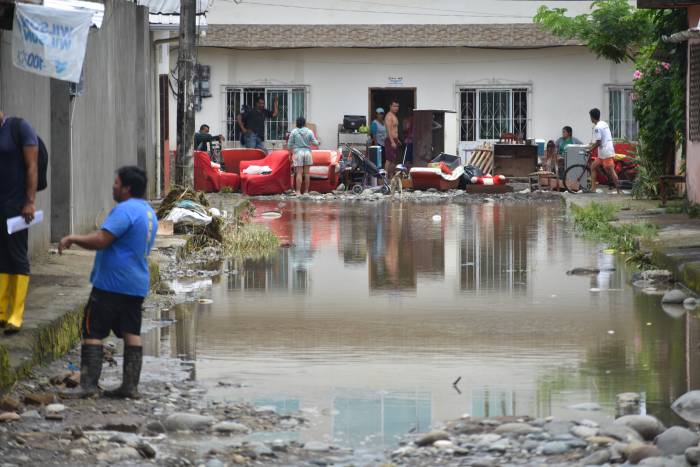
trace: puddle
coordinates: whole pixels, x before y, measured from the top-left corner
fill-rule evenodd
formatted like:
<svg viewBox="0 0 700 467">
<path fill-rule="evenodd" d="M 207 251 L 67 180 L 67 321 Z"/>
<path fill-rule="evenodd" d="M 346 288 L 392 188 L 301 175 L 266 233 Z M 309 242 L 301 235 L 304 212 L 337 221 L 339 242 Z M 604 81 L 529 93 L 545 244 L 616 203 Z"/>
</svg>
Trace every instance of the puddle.
<svg viewBox="0 0 700 467">
<path fill-rule="evenodd" d="M 641 413 L 651 412 L 669 423 L 677 423 L 668 406 L 687 390 L 700 388 L 700 322 L 695 315 L 661 308 L 658 297 L 638 294 L 627 282 L 630 273 L 621 259 L 573 234 L 560 206 L 527 204 L 338 203 L 268 202 L 256 202 L 258 212 L 279 210 L 280 217 L 260 219 L 290 246 L 267 260 L 226 262 L 221 280 L 209 283 L 211 303 L 197 303 L 175 309 L 158 319 L 177 321 L 171 326 L 152 330 L 146 341 L 149 355 L 178 357 L 189 362 L 190 376 L 209 386 L 208 399 L 249 402 L 281 412 L 304 411 L 312 423 L 303 431 L 271 434 L 273 439 L 323 440 L 363 452 L 389 448 L 404 434 L 429 430 L 432 424 L 468 413 L 474 416 L 524 415 L 587 418 L 602 422 L 615 417 L 615 395 L 624 392 L 642 393 Z M 584 276 L 567 276 L 566 271 L 577 267 L 596 268 L 603 272 Z"/>
</svg>

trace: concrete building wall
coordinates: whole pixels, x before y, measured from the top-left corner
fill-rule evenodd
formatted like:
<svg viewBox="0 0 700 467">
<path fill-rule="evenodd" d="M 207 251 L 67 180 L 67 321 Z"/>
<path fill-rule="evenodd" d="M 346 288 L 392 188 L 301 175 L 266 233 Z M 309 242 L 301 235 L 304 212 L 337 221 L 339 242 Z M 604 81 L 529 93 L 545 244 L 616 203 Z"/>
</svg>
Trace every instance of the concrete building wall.
<svg viewBox="0 0 700 467">
<path fill-rule="evenodd" d="M 273 2 L 242 2 L 238 4 L 227 1 L 216 1 L 207 16 L 210 24 L 420 24 L 429 23 L 433 24 L 516 23 L 529 23 L 540 5 L 544 4 L 552 8 L 567 8 L 570 14 L 581 14 L 590 12 L 591 1 L 558 1 L 484 0 L 439 0 L 428 2 L 417 0 L 386 0 L 378 1 L 364 0 L 349 2 L 342 0 L 307 0 L 302 4 L 280 0 Z"/>
<path fill-rule="evenodd" d="M 139 165 L 154 175 L 154 153 L 152 132 L 151 75 L 147 9 L 130 3 L 108 0 L 105 4 L 105 22 L 100 30 L 91 30 L 84 68 L 85 80 L 84 93 L 78 97 L 54 99 L 54 114 L 68 114 L 67 127 L 57 132 L 64 137 L 63 145 L 70 147 L 70 160 L 65 171 L 66 181 L 52 180 L 63 195 L 55 197 L 54 218 L 61 217 L 65 220 L 52 231 L 54 241 L 69 232 L 85 232 L 95 229 L 113 206 L 111 188 L 117 168 L 124 165 Z M 56 93 L 64 93 L 67 83 L 58 83 Z"/>
<path fill-rule="evenodd" d="M 559 136 L 562 125 L 572 125 L 575 135 L 586 142 L 592 138 L 588 109 L 599 106 L 605 115 L 607 111 L 606 84 L 631 84 L 632 67 L 597 59 L 583 47 L 562 47 L 536 50 L 495 50 L 450 48 L 432 49 L 315 49 L 268 51 L 250 51 L 199 48 L 198 63 L 211 66 L 211 89 L 214 97 L 203 99 L 203 110 L 195 114 L 196 126 L 207 122 L 214 134 L 225 131 L 225 85 L 267 86 L 305 85 L 309 87 L 307 119 L 317 125 L 324 149 L 336 146 L 337 125 L 345 114 L 366 115 L 368 111 L 368 87 L 389 87 L 389 77 L 403 77 L 403 87 L 416 87 L 417 108 L 459 110 L 457 88 L 461 85 L 472 87 L 500 85 L 504 87 L 528 86 L 532 92 L 529 114 L 530 120 L 529 137 L 552 138 Z M 175 134 L 175 101 L 171 100 L 171 133 Z M 177 57 L 173 53 L 170 63 L 175 63 Z"/>
<path fill-rule="evenodd" d="M 9 116 L 21 117 L 29 121 L 43 140 L 51 155 L 50 80 L 44 77 L 26 72 L 17 68 L 12 64 L 11 47 L 11 31 L 0 31 L 0 38 L 1 43 L 0 52 L 0 108 Z M 36 208 L 44 211 L 45 221 L 41 224 L 31 228 L 29 238 L 31 255 L 44 251 L 50 240 L 51 198 L 51 189 L 47 189 L 37 194 Z"/>
</svg>

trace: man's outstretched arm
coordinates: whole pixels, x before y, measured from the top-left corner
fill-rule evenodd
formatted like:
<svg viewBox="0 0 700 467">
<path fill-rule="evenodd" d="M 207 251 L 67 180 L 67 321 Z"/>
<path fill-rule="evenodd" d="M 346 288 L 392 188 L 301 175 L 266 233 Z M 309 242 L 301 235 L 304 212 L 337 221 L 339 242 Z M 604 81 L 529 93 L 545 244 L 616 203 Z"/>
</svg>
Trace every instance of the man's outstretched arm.
<svg viewBox="0 0 700 467">
<path fill-rule="evenodd" d="M 116 239 L 116 237 L 106 230 L 102 229 L 85 235 L 69 235 L 63 238 L 59 243 L 58 250 L 60 255 L 65 250 L 69 249 L 74 244 L 88 250 L 101 250 L 110 246 Z"/>
</svg>

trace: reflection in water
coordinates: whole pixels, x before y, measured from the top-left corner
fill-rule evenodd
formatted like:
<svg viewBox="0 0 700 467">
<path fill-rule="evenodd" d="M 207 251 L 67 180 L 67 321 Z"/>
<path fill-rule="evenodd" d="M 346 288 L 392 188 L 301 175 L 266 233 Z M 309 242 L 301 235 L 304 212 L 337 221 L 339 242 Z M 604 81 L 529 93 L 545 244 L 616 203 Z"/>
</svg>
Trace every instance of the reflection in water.
<svg viewBox="0 0 700 467">
<path fill-rule="evenodd" d="M 333 395 L 332 405 L 335 410 L 332 420 L 332 433 L 333 439 L 345 446 L 357 446 L 369 443 L 376 446 L 384 447 L 394 445 L 400 438 L 408 433 L 415 432 L 419 433 L 429 430 L 432 418 L 431 414 L 432 404 L 430 393 L 415 393 L 360 391 L 349 392 L 345 391 Z"/>
<path fill-rule="evenodd" d="M 658 297 L 639 296 L 627 285 L 625 264 L 569 231 L 560 206 L 484 204 L 378 203 L 329 204 L 260 202 L 259 211 L 281 208 L 282 218 L 258 220 L 270 226 L 288 247 L 269 259 L 229 262 L 227 277 L 211 291 L 214 303 L 179 314 L 175 333 L 162 331 L 174 354 L 196 361 L 198 378 L 211 384 L 210 397 L 249 400 L 281 409 L 316 408 L 321 418 L 303 437 L 333 437 L 347 445 L 390 445 L 398 434 L 427 429 L 432 422 L 458 417 L 465 412 L 484 416 L 513 415 L 589 417 L 603 421 L 612 417 L 617 392 L 642 392 L 646 410 L 672 422 L 669 403 L 685 391 L 700 387 L 700 325 L 696 316 L 685 313 L 675 319 L 662 311 Z M 599 413 L 577 413 L 567 407 L 582 402 L 598 402 L 606 409 Z M 567 276 L 565 272 L 575 267 L 597 267 L 603 272 L 590 276 Z M 227 389 L 216 385 L 221 380 L 245 383 L 243 388 Z M 461 376 L 458 392 L 451 386 Z"/>
</svg>

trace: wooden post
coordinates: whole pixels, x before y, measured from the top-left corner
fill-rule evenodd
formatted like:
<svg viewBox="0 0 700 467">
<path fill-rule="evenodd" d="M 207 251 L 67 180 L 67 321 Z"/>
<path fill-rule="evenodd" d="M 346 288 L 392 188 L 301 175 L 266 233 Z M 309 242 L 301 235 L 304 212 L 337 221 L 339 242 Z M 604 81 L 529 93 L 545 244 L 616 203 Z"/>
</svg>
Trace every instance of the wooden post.
<svg viewBox="0 0 700 467">
<path fill-rule="evenodd" d="M 194 179 L 193 169 L 194 121 L 194 52 L 196 45 L 196 0 L 181 0 L 178 57 L 177 120 L 176 165 L 176 183 L 181 186 L 192 188 Z"/>
</svg>

